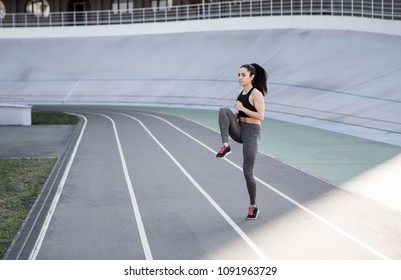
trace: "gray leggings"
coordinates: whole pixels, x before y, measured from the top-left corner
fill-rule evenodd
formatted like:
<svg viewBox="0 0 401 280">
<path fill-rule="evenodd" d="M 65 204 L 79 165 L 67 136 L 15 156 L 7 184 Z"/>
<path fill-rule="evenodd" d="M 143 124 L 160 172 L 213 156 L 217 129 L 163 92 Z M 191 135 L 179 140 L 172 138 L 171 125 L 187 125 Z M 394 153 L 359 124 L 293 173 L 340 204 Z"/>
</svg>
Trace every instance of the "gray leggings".
<svg viewBox="0 0 401 280">
<path fill-rule="evenodd" d="M 220 108 L 219 115 L 219 121 L 222 143 L 228 143 L 228 138 L 229 136 L 235 141 L 243 144 L 243 171 L 249 195 L 250 199 L 250 204 L 252 205 L 256 204 L 256 182 L 253 175 L 253 171 L 257 153 L 258 151 L 258 144 L 261 134 L 261 129 L 260 125 L 243 123 L 238 121 L 236 115 L 228 108 Z"/>
</svg>

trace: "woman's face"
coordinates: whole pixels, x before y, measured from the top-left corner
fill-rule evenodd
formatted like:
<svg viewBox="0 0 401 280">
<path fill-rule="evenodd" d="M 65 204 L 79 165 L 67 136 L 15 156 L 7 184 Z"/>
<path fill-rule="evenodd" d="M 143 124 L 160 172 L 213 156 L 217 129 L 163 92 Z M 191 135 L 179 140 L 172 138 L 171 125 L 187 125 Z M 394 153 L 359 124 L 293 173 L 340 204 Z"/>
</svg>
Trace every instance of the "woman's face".
<svg viewBox="0 0 401 280">
<path fill-rule="evenodd" d="M 247 68 L 241 67 L 238 73 L 238 80 L 240 85 L 243 86 L 250 84 L 251 84 L 254 77 L 254 75 L 251 75 L 251 73 Z"/>
</svg>

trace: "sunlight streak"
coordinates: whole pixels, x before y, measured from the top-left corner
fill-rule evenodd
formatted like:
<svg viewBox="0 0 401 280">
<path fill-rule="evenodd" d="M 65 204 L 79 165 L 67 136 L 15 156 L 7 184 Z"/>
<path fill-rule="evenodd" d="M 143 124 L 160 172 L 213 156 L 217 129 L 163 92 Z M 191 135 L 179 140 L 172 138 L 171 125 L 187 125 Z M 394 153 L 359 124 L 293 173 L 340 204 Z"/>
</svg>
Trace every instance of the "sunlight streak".
<svg viewBox="0 0 401 280">
<path fill-rule="evenodd" d="M 401 213 L 401 154 L 398 155 L 355 177 L 349 180 L 342 185 L 343 188 L 354 193 L 357 193 L 378 203 L 388 207 L 396 211 Z"/>
</svg>

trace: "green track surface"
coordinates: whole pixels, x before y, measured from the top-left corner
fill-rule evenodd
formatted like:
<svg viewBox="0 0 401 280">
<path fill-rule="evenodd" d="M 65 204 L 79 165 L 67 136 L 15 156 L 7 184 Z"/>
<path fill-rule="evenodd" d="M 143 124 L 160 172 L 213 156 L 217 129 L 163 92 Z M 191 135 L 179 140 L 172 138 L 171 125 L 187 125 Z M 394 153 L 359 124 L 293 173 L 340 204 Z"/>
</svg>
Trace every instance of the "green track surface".
<svg viewBox="0 0 401 280">
<path fill-rule="evenodd" d="M 325 130 L 287 122 L 266 118 L 262 125 L 262 138 L 260 144 L 260 151 L 307 172 L 340 186 L 346 182 L 364 172 L 369 170 L 394 157 L 401 153 L 401 147 Z M 144 107 L 139 110 L 147 110 L 179 116 L 195 121 L 214 130 L 218 131 L 218 111 L 188 109 L 166 108 L 150 108 Z M 219 147 L 220 143 L 216 143 L 216 149 Z"/>
</svg>

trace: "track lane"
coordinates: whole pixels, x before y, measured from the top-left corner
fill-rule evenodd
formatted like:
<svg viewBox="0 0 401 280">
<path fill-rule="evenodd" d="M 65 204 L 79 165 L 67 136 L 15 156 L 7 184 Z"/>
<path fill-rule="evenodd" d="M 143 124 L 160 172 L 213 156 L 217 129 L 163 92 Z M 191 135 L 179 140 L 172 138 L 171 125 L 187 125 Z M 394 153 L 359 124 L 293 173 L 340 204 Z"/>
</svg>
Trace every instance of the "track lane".
<svg viewBox="0 0 401 280">
<path fill-rule="evenodd" d="M 103 117 L 81 112 L 88 118 L 88 124 L 83 137 L 60 198 L 39 252 L 36 259 L 144 259 L 144 255 L 140 240 L 139 233 L 134 221 L 133 212 L 122 170 L 111 122 Z M 136 242 L 130 242 L 126 240 L 136 240 Z"/>
<path fill-rule="evenodd" d="M 108 119 L 112 122 L 114 134 L 119 153 L 126 183 L 130 197 L 132 206 L 141 241 L 145 256 L 146 260 L 152 260 L 153 258 L 149 245 L 148 240 L 146 234 L 145 228 L 144 228 L 138 204 L 133 187 L 131 179 L 129 173 L 124 153 L 121 144 L 119 134 L 116 127 L 115 121 L 110 117 L 106 115 L 102 114 L 97 114 L 104 117 Z"/>
<path fill-rule="evenodd" d="M 372 254 L 377 257 L 385 259 L 388 257 L 382 253 L 378 251 L 370 245 L 368 243 L 372 243 L 371 239 L 366 239 L 365 236 L 369 235 L 369 231 L 372 227 L 372 222 L 376 224 L 380 224 L 379 227 L 384 226 L 387 228 L 386 233 L 390 235 L 391 239 L 391 246 L 387 246 L 386 250 L 393 246 L 398 247 L 397 241 L 400 239 L 396 237 L 399 227 L 398 215 L 373 203 L 372 202 L 361 198 L 339 189 L 323 181 L 308 175 L 303 172 L 300 177 L 310 177 L 309 182 L 304 180 L 300 182 L 295 179 L 292 186 L 294 190 L 298 189 L 299 193 L 302 194 L 302 190 L 306 189 L 302 185 L 302 183 L 313 183 L 312 186 L 307 185 L 306 188 L 313 187 L 321 187 L 325 184 L 326 190 L 320 190 L 321 194 L 324 195 L 324 192 L 335 193 L 334 197 L 338 197 L 341 208 L 347 209 L 342 211 L 342 216 L 333 217 L 333 215 L 329 216 L 331 219 L 336 221 L 336 224 L 334 224 L 321 216 L 320 214 L 315 214 L 320 212 L 324 213 L 326 209 L 323 204 L 320 208 L 316 208 L 316 213 L 312 211 L 307 208 L 303 209 L 316 218 L 339 233 L 344 237 L 353 243 L 360 247 L 369 252 L 369 254 L 361 253 L 362 258 L 371 258 L 370 254 Z M 387 217 L 387 221 L 383 223 L 379 216 L 380 215 L 375 215 L 375 219 L 371 219 L 371 218 L 367 216 L 363 217 L 360 214 L 361 210 L 359 210 L 357 215 L 353 215 L 353 210 L 357 210 L 355 209 L 367 209 L 371 211 L 375 211 L 382 210 L 378 213 L 383 214 Z M 356 221 L 357 226 L 358 225 L 363 222 L 364 229 L 367 232 L 361 232 L 361 229 L 357 230 L 354 228 L 348 232 L 342 229 L 341 227 L 348 224 L 353 224 L 352 221 Z M 339 255 L 335 256 L 330 256 L 330 258 L 344 258 L 340 255 L 346 255 L 346 258 L 355 258 L 353 256 L 357 250 L 353 249 L 348 251 L 342 249 Z M 340 201 L 345 198 L 347 202 L 352 201 L 358 202 L 346 207 L 344 207 L 348 204 Z M 381 244 L 377 244 L 379 243 L 373 241 L 374 247 L 382 247 L 387 243 Z M 312 197 L 304 196 L 301 201 L 313 199 Z M 396 253 L 394 256 L 394 247 L 393 248 L 391 253 L 396 259 L 398 256 Z M 334 242 L 329 244 L 333 247 L 341 248 L 342 246 L 337 247 Z M 336 213 L 335 206 L 328 212 Z M 324 237 L 327 237 L 329 235 L 323 235 L 322 243 L 324 243 Z M 316 234 L 312 232 L 308 235 L 315 236 Z M 324 257 L 324 255 L 318 254 L 319 258 Z M 271 160 L 271 158 L 265 157 L 260 157 Z M 299 173 L 302 173 L 298 170 L 292 169 Z M 301 205 L 295 205 L 298 207 L 304 207 Z M 298 194 L 297 199 L 302 197 Z M 266 165 L 262 164 L 260 166 L 266 167 Z M 352 215 L 351 222 L 349 220 L 350 215 L 351 217 Z M 263 172 L 259 174 L 266 174 L 266 172 Z M 300 188 L 296 184 L 301 184 Z M 320 239 L 315 239 L 315 243 Z M 365 239 L 369 242 L 367 243 L 362 240 L 366 240 Z M 283 176 L 281 176 L 281 180 L 283 180 Z M 376 234 L 376 236 L 380 236 L 380 234 Z M 354 245 L 350 245 L 351 249 Z M 384 241 L 381 238 L 381 243 Z M 339 223 L 340 226 L 335 225 Z M 359 218 L 354 220 L 353 218 Z M 320 246 L 317 243 L 316 246 Z M 288 177 L 287 180 L 283 181 L 288 181 Z M 267 170 L 265 167 L 265 171 Z M 329 192 L 327 188 L 330 190 Z"/>
<path fill-rule="evenodd" d="M 247 207 L 247 196 L 241 171 L 224 161 L 216 161 L 212 153 L 180 132 L 154 116 L 161 117 L 213 147 L 220 138 L 215 132 L 182 118 L 158 114 L 146 115 L 128 110 L 117 110 L 117 113 L 129 114 L 141 120 L 188 172 L 255 243 L 265 254 L 274 259 L 368 259 L 381 257 L 374 254 L 365 247 L 350 240 L 296 207 L 287 200 L 259 184 L 258 189 L 258 198 L 262 212 L 258 221 L 244 221 L 244 207 Z M 130 175 L 133 180 L 150 245 L 156 259 L 206 259 L 257 258 L 238 236 L 206 201 L 193 186 L 188 185 L 188 181 L 166 155 L 157 151 L 157 147 L 142 128 L 132 120 L 127 123 L 127 116 L 117 116 L 115 110 L 101 110 L 102 114 L 108 115 L 116 122 Z M 330 186 L 324 189 L 325 182 L 289 167 L 266 156 L 259 155 L 255 176 L 273 185 L 335 224 L 368 244 L 372 244 L 393 258 L 399 258 L 397 247 L 391 250 L 391 246 L 399 240 L 396 235 L 399 223 L 391 224 L 397 216 L 396 213 L 389 214 L 387 208 L 378 212 L 387 219 L 380 219 L 378 214 L 369 219 L 362 215 L 360 209 L 377 210 L 371 207 L 372 202 Z M 386 227 L 386 236 L 390 236 L 389 246 L 380 231 L 371 235 L 372 230 L 378 229 L 377 225 Z M 239 152 L 230 155 L 230 160 L 241 166 L 242 154 Z M 126 242 L 132 242 L 140 247 L 139 237 L 133 241 L 130 237 Z M 336 211 L 336 204 L 340 201 L 340 211 Z M 223 180 L 218 180 L 222 174 L 228 177 Z M 170 184 L 165 178 L 177 180 Z M 139 256 L 137 251 L 135 257 L 141 259 L 145 255 Z M 148 186 L 158 186 L 156 191 Z M 234 150 L 241 151 L 239 144 Z M 341 203 L 345 197 L 347 203 Z M 359 208 L 358 214 L 353 212 Z M 297 181 L 297 176 L 303 178 Z"/>
<path fill-rule="evenodd" d="M 147 226 L 155 230 L 147 230 L 156 236 L 154 241 L 157 246 L 153 246 L 158 253 L 158 258 L 163 259 L 199 259 L 218 258 L 230 259 L 259 258 L 266 259 L 266 257 L 226 214 L 221 212 L 221 210 L 202 188 L 169 152 L 147 127 L 143 122 L 147 123 L 153 119 L 144 120 L 143 115 L 116 114 L 123 118 L 119 122 L 125 134 L 124 146 L 130 151 L 126 158 L 134 159 L 129 164 L 132 175 L 138 188 L 139 195 L 143 192 L 140 204 L 146 209 L 144 213 L 149 214 Z M 228 250 L 217 255 L 211 254 L 218 244 L 223 244 L 228 240 L 233 240 L 240 249 L 240 253 Z M 132 122 L 139 122 L 148 135 L 138 131 L 130 135 L 127 125 L 127 117 Z M 200 213 L 206 214 L 207 223 L 199 223 Z M 222 228 L 215 237 L 212 233 L 217 228 Z M 147 158 L 147 161 L 137 161 L 136 158 Z M 162 221 L 158 218 L 155 224 L 155 217 L 163 217 Z M 168 236 L 164 235 L 165 232 L 172 233 Z M 162 191 L 162 197 L 158 190 Z"/>
</svg>

